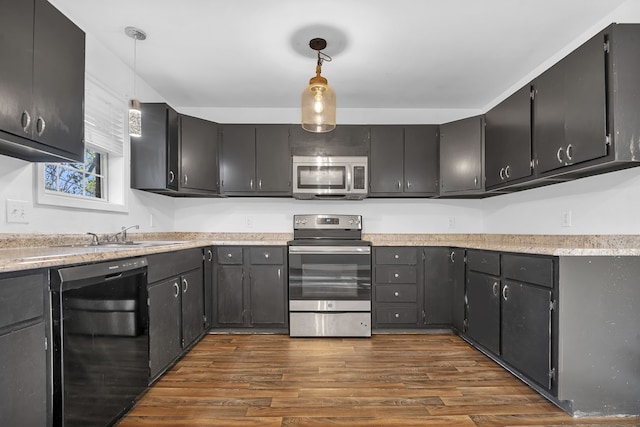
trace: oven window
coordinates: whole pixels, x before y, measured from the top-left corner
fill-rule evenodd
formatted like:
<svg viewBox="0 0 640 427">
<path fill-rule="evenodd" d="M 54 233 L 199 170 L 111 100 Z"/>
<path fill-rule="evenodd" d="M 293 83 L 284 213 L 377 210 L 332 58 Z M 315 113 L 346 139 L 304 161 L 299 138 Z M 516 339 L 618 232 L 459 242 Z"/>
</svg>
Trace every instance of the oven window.
<svg viewBox="0 0 640 427">
<path fill-rule="evenodd" d="M 297 166 L 298 189 L 346 189 L 346 170 L 344 166 Z"/>
<path fill-rule="evenodd" d="M 370 255 L 334 254 L 289 254 L 289 296 L 291 300 L 369 300 L 371 293 L 371 276 Z"/>
</svg>

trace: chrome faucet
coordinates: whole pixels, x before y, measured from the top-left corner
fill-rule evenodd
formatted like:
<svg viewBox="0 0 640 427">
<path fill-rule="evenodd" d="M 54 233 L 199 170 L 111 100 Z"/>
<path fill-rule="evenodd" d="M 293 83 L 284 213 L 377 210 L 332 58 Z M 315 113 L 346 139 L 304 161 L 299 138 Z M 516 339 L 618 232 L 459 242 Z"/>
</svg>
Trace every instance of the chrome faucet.
<svg viewBox="0 0 640 427">
<path fill-rule="evenodd" d="M 123 226 L 121 228 L 121 232 L 116 234 L 115 236 L 117 237 L 117 234 L 122 234 L 121 241 L 122 243 L 126 243 L 127 241 L 127 230 L 132 229 L 132 228 L 139 229 L 139 225 L 134 225 L 132 226 L 127 227 Z"/>
</svg>

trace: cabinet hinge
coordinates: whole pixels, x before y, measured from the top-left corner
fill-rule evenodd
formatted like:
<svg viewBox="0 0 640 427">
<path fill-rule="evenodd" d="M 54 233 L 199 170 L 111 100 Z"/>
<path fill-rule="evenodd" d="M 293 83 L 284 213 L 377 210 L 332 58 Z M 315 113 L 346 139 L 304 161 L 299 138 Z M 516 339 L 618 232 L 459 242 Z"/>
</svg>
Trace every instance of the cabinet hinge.
<svg viewBox="0 0 640 427">
<path fill-rule="evenodd" d="M 549 304 L 549 309 L 550 311 L 554 311 L 556 308 L 556 302 L 555 300 L 551 300 Z"/>
<path fill-rule="evenodd" d="M 557 369 L 553 368 L 549 371 L 549 378 L 553 380 L 557 379 L 556 378 L 556 370 Z"/>
<path fill-rule="evenodd" d="M 603 45 L 603 49 L 605 53 L 609 53 L 610 51 L 610 41 L 608 40 L 606 40 Z"/>
<path fill-rule="evenodd" d="M 45 351 L 48 351 L 48 338 L 46 337 L 44 337 L 44 347 Z"/>
<path fill-rule="evenodd" d="M 607 146 L 611 146 L 611 135 L 609 134 L 607 134 L 605 138 L 605 145 Z"/>
</svg>

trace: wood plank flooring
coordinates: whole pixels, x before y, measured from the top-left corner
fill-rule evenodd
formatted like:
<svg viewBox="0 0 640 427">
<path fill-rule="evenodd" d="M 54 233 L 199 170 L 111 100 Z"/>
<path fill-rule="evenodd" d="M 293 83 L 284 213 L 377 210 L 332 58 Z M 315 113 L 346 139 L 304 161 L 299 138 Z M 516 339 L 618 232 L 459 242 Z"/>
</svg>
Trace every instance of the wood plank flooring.
<svg viewBox="0 0 640 427">
<path fill-rule="evenodd" d="M 505 370 L 453 334 L 417 334 L 375 335 L 371 338 L 290 338 L 285 335 L 208 335 L 156 383 L 120 423 L 118 427 L 165 426 L 357 427 L 364 426 L 406 427 L 421 426 L 491 427 L 496 426 L 640 426 L 640 418 L 574 419 L 544 399 Z"/>
</svg>

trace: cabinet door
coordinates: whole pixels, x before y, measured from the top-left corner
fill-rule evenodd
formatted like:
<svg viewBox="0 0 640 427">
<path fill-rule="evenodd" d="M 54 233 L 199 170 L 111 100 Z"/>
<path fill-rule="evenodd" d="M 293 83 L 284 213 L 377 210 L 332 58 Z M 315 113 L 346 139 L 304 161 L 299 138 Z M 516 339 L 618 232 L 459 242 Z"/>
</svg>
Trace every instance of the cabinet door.
<svg viewBox="0 0 640 427">
<path fill-rule="evenodd" d="M 149 349 L 151 380 L 157 376 L 180 354 L 182 349 L 181 340 L 181 294 L 180 279 L 176 277 L 150 286 L 148 290 L 149 304 Z"/>
<path fill-rule="evenodd" d="M 273 195 L 291 195 L 291 172 L 292 164 L 289 143 L 289 125 L 260 125 L 256 127 L 256 165 L 257 191 L 263 193 L 270 193 Z"/>
<path fill-rule="evenodd" d="M 84 160 L 84 101 L 85 39 L 83 31 L 45 0 L 35 0 L 34 58 L 33 73 L 34 113 L 32 117 L 33 126 L 33 139 L 66 152 L 73 158 L 80 161 Z"/>
<path fill-rule="evenodd" d="M 435 195 L 438 191 L 439 167 L 438 126 L 408 126 L 404 128 L 404 193 L 418 193 L 426 195 Z"/>
<path fill-rule="evenodd" d="M 205 191 L 214 194 L 218 192 L 218 125 L 212 122 L 193 117 L 181 115 L 180 120 L 181 177 L 180 184 L 180 189 Z"/>
<path fill-rule="evenodd" d="M 452 326 L 460 332 L 465 332 L 466 328 L 466 305 L 465 282 L 465 249 L 456 248 L 451 250 L 449 256 L 450 270 L 452 285 Z"/>
<path fill-rule="evenodd" d="M 473 117 L 454 122 L 443 124 L 440 131 L 440 193 L 444 195 L 448 193 L 473 192 L 482 189 L 483 181 L 482 171 L 483 159 L 483 117 Z"/>
<path fill-rule="evenodd" d="M 26 115 L 32 116 L 33 95 L 32 91 L 33 77 L 32 71 L 33 65 L 33 27 L 34 5 L 33 1 L 21 0 L 7 0 L 2 2 L 2 12 L 0 16 L 0 58 L 4 58 L 1 72 L 2 107 L 0 111 L 0 130 L 28 138 L 31 138 L 31 125 L 26 126 Z"/>
<path fill-rule="evenodd" d="M 197 269 L 184 274 L 181 277 L 182 305 L 182 349 L 193 343 L 203 332 L 203 295 L 204 291 L 203 284 L 203 273 L 202 269 Z"/>
<path fill-rule="evenodd" d="M 485 144 L 485 156 L 486 186 L 491 187 L 515 180 L 530 176 L 532 172 L 531 163 L 532 154 L 531 135 L 531 89 L 528 84 L 486 113 Z"/>
<path fill-rule="evenodd" d="M 502 289 L 502 330 L 501 334 L 502 356 L 504 360 L 542 386 L 548 390 L 551 389 L 551 379 L 550 375 L 551 367 L 551 309 L 552 293 L 550 289 L 512 281 L 505 280 Z"/>
<path fill-rule="evenodd" d="M 287 299 L 286 292 L 286 285 L 284 266 L 280 265 L 252 265 L 250 268 L 250 289 L 251 311 L 251 325 L 258 326 L 262 324 L 269 325 L 279 325 L 286 326 L 287 311 L 286 306 Z"/>
<path fill-rule="evenodd" d="M 500 353 L 500 279 L 475 272 L 469 270 L 467 280 L 467 296 L 468 302 L 467 313 L 468 325 L 467 334 L 479 344 L 497 355 L 501 354 Z"/>
<path fill-rule="evenodd" d="M 244 273 L 242 265 L 219 265 L 217 268 L 215 288 L 214 296 L 216 301 L 216 318 L 215 323 L 219 326 L 244 326 L 244 291 L 243 287 Z"/>
<path fill-rule="evenodd" d="M 607 155 L 606 132 L 606 67 L 605 54 L 603 50 L 604 40 L 603 36 L 597 36 L 587 42 L 551 68 L 534 81 L 535 92 L 534 107 L 534 147 L 539 173 L 547 172 L 570 165 L 598 158 Z"/>
<path fill-rule="evenodd" d="M 452 306 L 453 290 L 450 278 L 450 252 L 449 248 L 443 247 L 431 247 L 424 249 L 425 258 L 424 283 L 424 323 L 428 325 L 450 325 L 452 321 Z"/>
<path fill-rule="evenodd" d="M 0 426 L 47 426 L 47 379 L 45 341 L 45 326 L 43 322 L 0 336 L 0 393 L 2 397 L 0 401 Z"/>
<path fill-rule="evenodd" d="M 214 272 L 213 251 L 213 247 L 206 247 L 204 251 L 204 314 L 205 318 L 204 327 L 206 331 L 211 327 L 213 319 L 213 307 L 214 301 L 213 292 Z"/>
<path fill-rule="evenodd" d="M 223 193 L 244 192 L 253 192 L 256 190 L 255 173 L 255 126 L 251 125 L 224 125 L 222 132 L 222 146 L 220 163 L 221 165 L 221 189 Z"/>
<path fill-rule="evenodd" d="M 370 193 L 403 193 L 404 167 L 403 128 L 399 126 L 375 126 L 371 127 L 370 156 L 369 160 L 370 168 Z"/>
</svg>

